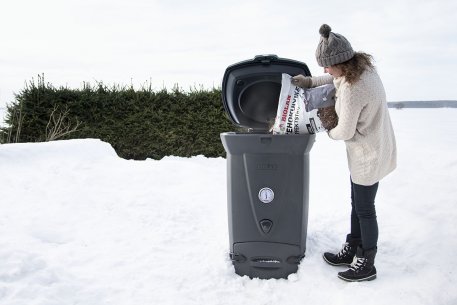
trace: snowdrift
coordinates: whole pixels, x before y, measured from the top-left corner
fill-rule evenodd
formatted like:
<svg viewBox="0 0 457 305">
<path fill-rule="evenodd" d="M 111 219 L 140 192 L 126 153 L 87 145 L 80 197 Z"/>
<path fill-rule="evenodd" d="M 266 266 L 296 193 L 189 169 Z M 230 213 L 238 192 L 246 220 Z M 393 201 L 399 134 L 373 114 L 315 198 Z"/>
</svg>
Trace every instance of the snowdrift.
<svg viewBox="0 0 457 305">
<path fill-rule="evenodd" d="M 324 134 L 319 135 L 310 155 L 310 201 L 307 251 L 297 273 L 290 276 L 288 280 L 260 280 L 237 276 L 228 258 L 228 242 L 226 200 L 226 164 L 224 159 L 166 157 L 161 160 L 130 161 L 119 158 L 109 144 L 95 139 L 0 145 L 0 304 L 120 304 L 181 304 L 353 304 L 355 298 L 367 304 L 457 304 L 457 269 L 453 261 L 457 246 L 457 192 L 455 185 L 457 174 L 456 109 L 406 109 L 391 110 L 399 151 L 399 166 L 395 172 L 380 183 L 376 205 L 380 230 L 379 252 L 376 264 L 379 279 L 368 283 L 345 283 L 335 276 L 341 269 L 327 265 L 321 258 L 323 251 L 339 249 L 348 228 L 350 207 L 349 174 L 347 169 L 344 143 L 332 141 Z M 424 124 L 431 117 L 440 119 L 440 124 Z"/>
</svg>

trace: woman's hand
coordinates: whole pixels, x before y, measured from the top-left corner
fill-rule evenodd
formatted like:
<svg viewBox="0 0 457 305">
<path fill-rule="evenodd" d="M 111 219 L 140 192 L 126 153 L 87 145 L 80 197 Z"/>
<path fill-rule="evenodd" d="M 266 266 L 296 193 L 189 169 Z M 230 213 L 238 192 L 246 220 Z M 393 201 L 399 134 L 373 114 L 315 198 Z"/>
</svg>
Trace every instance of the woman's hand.
<svg viewBox="0 0 457 305">
<path fill-rule="evenodd" d="M 312 85 L 312 81 L 311 77 L 307 76 L 304 76 L 300 74 L 301 75 L 293 76 L 291 80 L 292 84 L 298 86 L 302 88 L 310 88 Z"/>
</svg>

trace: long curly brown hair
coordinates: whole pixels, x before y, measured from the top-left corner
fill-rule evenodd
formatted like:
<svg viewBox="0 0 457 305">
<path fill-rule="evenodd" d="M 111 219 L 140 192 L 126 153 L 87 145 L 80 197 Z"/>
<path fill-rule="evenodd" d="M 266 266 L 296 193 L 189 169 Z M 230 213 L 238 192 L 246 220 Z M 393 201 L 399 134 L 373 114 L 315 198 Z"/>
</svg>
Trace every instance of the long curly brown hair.
<svg viewBox="0 0 457 305">
<path fill-rule="evenodd" d="M 357 82 L 362 74 L 366 69 L 374 69 L 373 60 L 374 62 L 373 56 L 369 54 L 362 52 L 355 52 L 353 57 L 349 60 L 345 62 L 336 65 L 334 65 L 342 70 L 342 74 L 350 84 Z"/>
</svg>

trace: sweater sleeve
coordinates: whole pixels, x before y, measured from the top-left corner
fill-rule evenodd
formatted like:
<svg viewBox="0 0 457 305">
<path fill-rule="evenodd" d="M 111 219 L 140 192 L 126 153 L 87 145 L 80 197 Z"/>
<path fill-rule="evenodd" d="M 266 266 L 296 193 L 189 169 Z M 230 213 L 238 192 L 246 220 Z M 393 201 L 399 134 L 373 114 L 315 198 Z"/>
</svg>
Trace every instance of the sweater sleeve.
<svg viewBox="0 0 457 305">
<path fill-rule="evenodd" d="M 318 76 L 314 76 L 310 79 L 312 79 L 312 86 L 310 87 L 316 87 L 321 86 L 327 84 L 332 84 L 333 82 L 333 76 L 329 74 L 323 74 L 325 75 Z"/>
<path fill-rule="evenodd" d="M 351 87 L 347 87 L 345 91 L 338 97 L 337 103 L 339 104 L 338 123 L 336 127 L 332 129 L 328 132 L 329 137 L 335 140 L 349 140 L 354 136 L 359 118 L 361 112 L 363 108 L 365 100 L 357 88 Z"/>
</svg>

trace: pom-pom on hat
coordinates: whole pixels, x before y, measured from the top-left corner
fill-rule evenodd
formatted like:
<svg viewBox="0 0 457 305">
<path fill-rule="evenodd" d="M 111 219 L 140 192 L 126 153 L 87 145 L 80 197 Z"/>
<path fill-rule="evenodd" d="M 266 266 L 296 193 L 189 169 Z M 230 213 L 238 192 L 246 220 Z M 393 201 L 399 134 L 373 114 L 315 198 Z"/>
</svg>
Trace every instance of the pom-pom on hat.
<svg viewBox="0 0 457 305">
<path fill-rule="evenodd" d="M 332 32 L 330 26 L 326 24 L 324 24 L 320 27 L 319 32 L 321 36 L 316 52 L 316 60 L 320 66 L 325 67 L 334 65 L 350 60 L 354 56 L 354 52 L 349 42 L 343 35 Z"/>
</svg>

